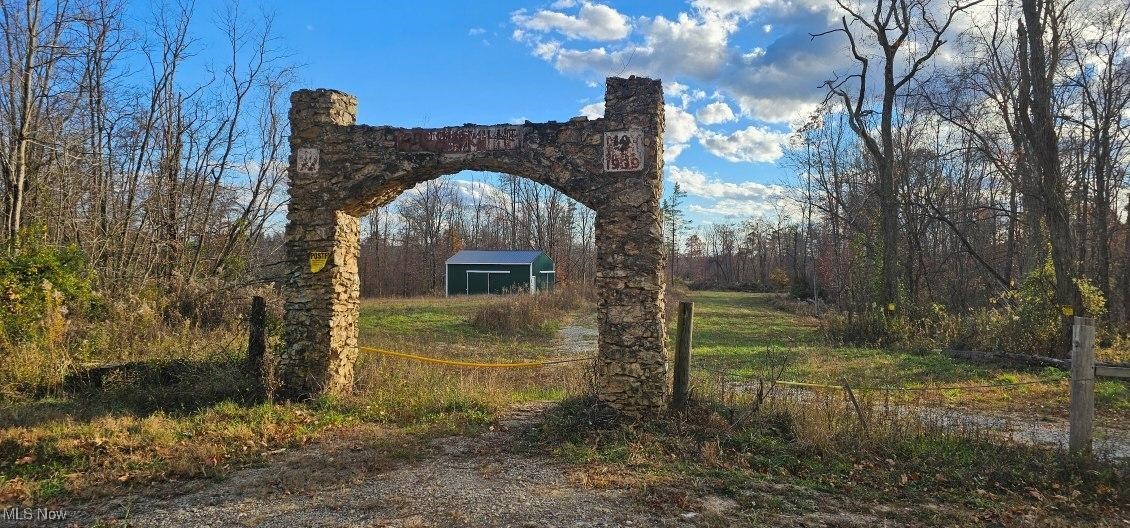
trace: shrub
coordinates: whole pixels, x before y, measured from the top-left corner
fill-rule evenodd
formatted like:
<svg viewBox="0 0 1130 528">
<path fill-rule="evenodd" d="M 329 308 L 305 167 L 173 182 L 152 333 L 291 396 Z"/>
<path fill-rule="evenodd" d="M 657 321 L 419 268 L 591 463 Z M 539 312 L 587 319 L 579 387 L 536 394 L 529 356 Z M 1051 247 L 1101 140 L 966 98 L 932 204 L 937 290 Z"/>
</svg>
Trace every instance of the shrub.
<svg viewBox="0 0 1130 528">
<path fill-rule="evenodd" d="M 967 329 L 956 344 L 968 348 L 1016 353 L 1063 355 L 1067 351 L 1061 350 L 1064 315 L 1055 301 L 1055 272 L 1049 259 L 1043 266 L 1032 271 L 1024 280 L 1018 289 L 1006 291 L 990 300 L 989 306 L 973 310 Z M 1084 311 L 1091 316 L 1100 317 L 1105 313 L 1105 300 L 1099 290 L 1086 279 L 1080 278 L 1075 281 L 1081 293 Z"/>
<path fill-rule="evenodd" d="M 69 314 L 90 311 L 94 300 L 90 278 L 83 255 L 74 247 L 53 247 L 43 243 L 41 229 L 28 229 L 19 236 L 19 251 L 8 251 L 0 256 L 0 321 L 0 338 L 14 344 L 33 343 L 58 337 Z"/>
<path fill-rule="evenodd" d="M 246 288 L 237 288 L 215 277 L 172 286 L 154 281 L 100 296 L 82 254 L 72 247 L 56 247 L 43 243 L 38 230 L 22 233 L 18 250 L 0 254 L 0 398 L 54 393 L 63 388 L 63 379 L 88 367 L 110 363 L 179 359 L 204 360 L 219 352 L 242 350 L 243 323 L 252 292 L 267 296 L 273 322 L 278 320 L 282 305 L 267 287 L 254 292 Z"/>
<path fill-rule="evenodd" d="M 769 280 L 774 292 L 784 292 L 789 290 L 792 280 L 788 273 L 779 267 L 775 267 L 770 271 Z"/>
<path fill-rule="evenodd" d="M 898 346 L 910 349 L 957 348 L 1019 354 L 1062 355 L 1067 351 L 1061 347 L 1064 315 L 1055 301 L 1055 273 L 1050 260 L 1026 276 L 1019 287 L 1002 292 L 988 300 L 988 304 L 961 314 L 950 313 L 944 306 L 935 303 L 925 309 L 901 311 L 894 315 L 885 314 L 879 306 L 853 313 L 833 314 L 825 317 L 822 324 L 825 334 L 834 340 L 862 345 Z M 1105 300 L 1098 288 L 1084 277 L 1074 280 L 1080 291 L 1085 313 L 1095 317 L 1105 315 Z M 910 307 L 912 303 L 901 301 L 898 305 Z"/>
<path fill-rule="evenodd" d="M 507 336 L 552 336 L 557 330 L 557 322 L 563 314 L 577 309 L 583 305 L 591 302 L 592 291 L 574 286 L 564 286 L 551 291 L 535 295 L 517 294 L 500 297 L 495 300 L 481 304 L 470 317 L 470 324 L 478 329 L 498 335 Z"/>
<path fill-rule="evenodd" d="M 68 343 L 69 336 L 73 331 L 72 322 L 76 317 L 96 311 L 97 304 L 83 255 L 73 247 L 53 247 L 43 242 L 42 230 L 33 227 L 20 234 L 16 251 L 8 251 L 0 256 L 0 393 L 59 383 L 73 359 Z"/>
<path fill-rule="evenodd" d="M 830 313 L 821 320 L 821 332 L 834 341 L 859 345 L 892 346 L 899 345 L 904 346 L 912 341 L 913 328 L 907 316 L 886 314 L 881 306 L 874 304 L 867 309 L 854 312 Z"/>
<path fill-rule="evenodd" d="M 769 298 L 769 305 L 776 309 L 797 315 L 809 317 L 819 317 L 830 311 L 830 306 L 824 299 L 818 298 L 799 298 L 788 295 L 775 295 Z"/>
</svg>

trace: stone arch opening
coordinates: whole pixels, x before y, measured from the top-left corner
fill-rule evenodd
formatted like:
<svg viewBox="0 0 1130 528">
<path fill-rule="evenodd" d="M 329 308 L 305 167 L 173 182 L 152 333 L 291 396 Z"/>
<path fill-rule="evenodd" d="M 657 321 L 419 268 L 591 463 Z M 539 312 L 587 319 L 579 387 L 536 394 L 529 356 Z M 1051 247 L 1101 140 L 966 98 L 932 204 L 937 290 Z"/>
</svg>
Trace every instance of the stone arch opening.
<svg viewBox="0 0 1130 528">
<path fill-rule="evenodd" d="M 462 250 L 542 251 L 552 262 L 552 277 L 539 267 L 547 264 L 539 262 L 533 293 L 545 293 L 556 285 L 582 288 L 594 298 L 591 323 L 595 325 L 595 211 L 554 188 L 519 176 L 491 171 L 465 170 L 421 182 L 390 201 L 361 215 L 361 238 L 359 264 L 361 291 L 361 321 L 364 317 L 368 297 L 407 297 L 432 294 L 449 297 L 469 294 L 466 264 L 458 264 L 450 271 L 446 261 Z M 504 280 L 491 279 L 490 284 L 507 291 L 529 292 L 529 285 L 508 285 L 522 280 L 514 273 Z M 359 329 L 361 346 L 380 341 L 368 341 L 363 323 Z M 476 276 L 476 289 L 488 277 Z M 592 352 L 596 350 L 594 326 Z M 459 275 L 452 282 L 450 272 Z"/>
<path fill-rule="evenodd" d="M 353 365 L 357 357 L 357 321 L 360 287 L 357 265 L 360 234 L 359 215 L 389 202 L 418 183 L 468 169 L 513 174 L 554 188 L 595 212 L 599 345 L 595 369 L 596 395 L 600 402 L 627 415 L 653 414 L 665 407 L 668 392 L 663 311 L 663 242 L 660 218 L 663 152 L 663 97 L 660 81 L 635 77 L 607 79 L 605 117 L 597 119 L 575 118 L 565 122 L 459 126 L 427 129 L 356 125 L 356 98 L 334 90 L 300 90 L 291 95 L 290 201 L 287 212 L 284 345 L 277 358 L 277 396 L 292 399 L 349 392 L 353 385 Z"/>
</svg>

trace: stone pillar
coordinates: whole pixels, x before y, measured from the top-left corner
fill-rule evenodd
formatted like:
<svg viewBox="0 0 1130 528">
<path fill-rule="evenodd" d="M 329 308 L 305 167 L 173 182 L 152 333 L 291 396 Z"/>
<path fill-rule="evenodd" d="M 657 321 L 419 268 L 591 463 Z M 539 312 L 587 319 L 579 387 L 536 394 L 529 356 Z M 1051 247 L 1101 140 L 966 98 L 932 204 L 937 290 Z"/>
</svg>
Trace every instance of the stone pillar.
<svg viewBox="0 0 1130 528">
<path fill-rule="evenodd" d="M 290 116 L 291 127 L 290 192 L 285 239 L 287 270 L 282 289 L 285 299 L 284 331 L 285 345 L 278 358 L 276 396 L 286 399 L 304 399 L 323 394 L 349 393 L 353 384 L 353 366 L 357 353 L 356 322 L 360 288 L 357 267 L 360 228 L 358 219 L 338 209 L 341 202 L 336 185 L 346 175 L 336 174 L 341 168 L 333 156 L 330 143 L 344 125 L 355 124 L 356 99 L 347 94 L 330 90 L 300 90 L 292 94 Z"/>
<path fill-rule="evenodd" d="M 596 370 L 597 396 L 602 403 L 628 416 L 653 415 L 665 409 L 668 402 L 668 387 L 664 321 L 663 270 L 665 259 L 659 206 L 662 192 L 662 168 L 663 96 L 660 81 L 635 77 L 627 79 L 609 78 L 607 82 L 605 119 L 608 131 L 635 130 L 641 133 L 644 155 L 643 168 L 639 171 L 601 175 L 615 178 L 607 192 L 607 201 L 598 209 L 596 224 L 597 266 L 596 285 L 599 292 L 598 322 L 600 333 Z"/>
</svg>

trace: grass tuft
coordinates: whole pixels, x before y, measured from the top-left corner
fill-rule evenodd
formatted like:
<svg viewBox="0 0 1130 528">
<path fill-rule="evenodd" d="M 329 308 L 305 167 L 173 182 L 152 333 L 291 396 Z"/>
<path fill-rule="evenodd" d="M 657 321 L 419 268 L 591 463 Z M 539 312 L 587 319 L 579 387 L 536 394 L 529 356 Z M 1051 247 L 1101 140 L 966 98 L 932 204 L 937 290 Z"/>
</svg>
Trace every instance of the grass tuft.
<svg viewBox="0 0 1130 528">
<path fill-rule="evenodd" d="M 477 329 L 496 335 L 508 337 L 536 336 L 549 337 L 555 335 L 564 316 L 578 309 L 590 301 L 586 292 L 574 287 L 563 287 L 552 292 L 535 295 L 519 294 L 495 297 L 479 305 L 470 318 L 470 324 Z"/>
</svg>

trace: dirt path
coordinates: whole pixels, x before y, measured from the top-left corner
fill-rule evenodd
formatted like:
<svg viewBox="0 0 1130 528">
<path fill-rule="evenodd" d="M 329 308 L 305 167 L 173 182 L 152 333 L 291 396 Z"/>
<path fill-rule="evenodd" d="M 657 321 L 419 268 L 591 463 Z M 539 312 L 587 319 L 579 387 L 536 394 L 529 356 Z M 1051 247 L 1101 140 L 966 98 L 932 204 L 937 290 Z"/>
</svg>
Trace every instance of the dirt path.
<svg viewBox="0 0 1130 528">
<path fill-rule="evenodd" d="M 564 469 L 518 448 L 517 435 L 537 424 L 547 403 L 522 406 L 505 415 L 493 431 L 481 435 L 445 437 L 412 448 L 410 438 L 390 430 L 345 430 L 309 447 L 281 454 L 263 467 L 239 470 L 218 482 L 199 481 L 182 484 L 196 489 L 152 491 L 140 496 L 120 498 L 86 507 L 78 525 L 87 526 L 99 521 L 128 521 L 132 526 L 161 527 L 271 527 L 322 526 L 425 527 L 429 526 L 536 527 L 691 526 L 680 513 L 673 518 L 656 517 L 624 490 L 584 488 L 573 483 Z M 396 448 L 400 440 L 408 442 L 399 452 Z"/>
<path fill-rule="evenodd" d="M 557 340 L 557 347 L 561 356 L 583 356 L 596 354 L 599 334 L 596 325 L 596 316 L 595 312 L 579 314 L 565 326 L 558 331 Z"/>
<path fill-rule="evenodd" d="M 1040 445 L 1067 449 L 1069 438 L 1069 423 L 1067 419 L 1004 412 L 996 413 L 955 408 L 921 407 L 907 407 L 924 420 L 929 420 L 953 428 L 985 431 L 994 436 L 1018 443 L 1029 445 Z M 1095 426 L 1093 433 L 1093 449 L 1096 454 L 1105 458 L 1130 458 L 1130 431 L 1114 428 Z"/>
</svg>

